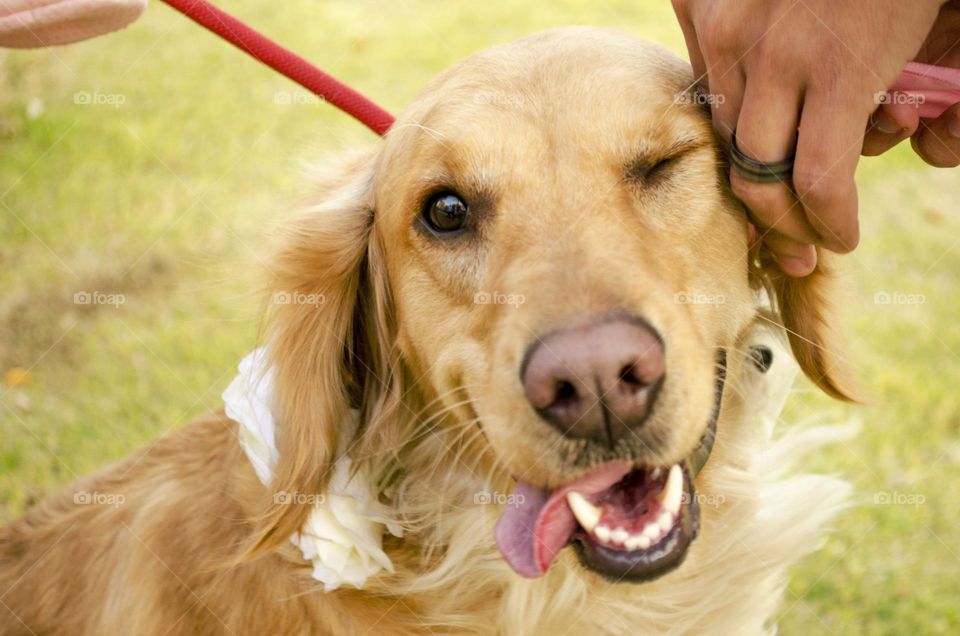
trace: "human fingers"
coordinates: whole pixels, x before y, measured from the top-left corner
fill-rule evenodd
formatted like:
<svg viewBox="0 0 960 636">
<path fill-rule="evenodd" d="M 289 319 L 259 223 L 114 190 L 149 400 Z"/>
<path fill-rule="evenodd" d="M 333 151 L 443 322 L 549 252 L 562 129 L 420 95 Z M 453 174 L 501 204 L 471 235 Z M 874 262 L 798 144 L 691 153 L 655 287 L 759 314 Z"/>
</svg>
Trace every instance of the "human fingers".
<svg viewBox="0 0 960 636">
<path fill-rule="evenodd" d="M 775 261 L 782 271 L 789 276 L 796 277 L 804 277 L 813 272 L 817 264 L 817 254 L 814 246 L 793 240 L 775 232 L 768 232 L 763 239 L 764 244 L 771 252 Z"/>
<path fill-rule="evenodd" d="M 912 104 L 882 104 L 871 116 L 866 129 L 863 147 L 861 151 L 864 156 L 874 156 L 879 155 L 892 148 L 915 133 L 920 124 L 919 110 Z"/>
<path fill-rule="evenodd" d="M 913 148 L 928 164 L 938 167 L 955 167 L 960 165 L 960 104 L 955 104 L 944 112 L 941 116 L 934 120 L 921 120 L 919 129 L 913 134 L 911 141 Z"/>
<path fill-rule="evenodd" d="M 757 73 L 749 78 L 737 124 L 736 144 L 730 177 L 732 190 L 745 204 L 753 217 L 758 223 L 798 242 L 813 243 L 819 238 L 809 223 L 791 188 L 789 172 L 778 176 L 771 172 L 765 173 L 752 163 L 770 164 L 788 159 L 794 154 L 800 97 L 798 89 L 773 78 L 769 74 Z M 753 160 L 749 166 L 737 160 L 737 154 L 744 155 Z"/>
<path fill-rule="evenodd" d="M 801 117 L 793 177 L 793 186 L 810 224 L 819 236 L 821 246 L 835 252 L 844 253 L 853 250 L 859 241 L 858 198 L 854 177 L 864 139 L 865 124 L 869 116 L 869 102 L 862 104 L 854 94 L 845 97 L 834 92 L 813 90 L 807 94 Z"/>
</svg>

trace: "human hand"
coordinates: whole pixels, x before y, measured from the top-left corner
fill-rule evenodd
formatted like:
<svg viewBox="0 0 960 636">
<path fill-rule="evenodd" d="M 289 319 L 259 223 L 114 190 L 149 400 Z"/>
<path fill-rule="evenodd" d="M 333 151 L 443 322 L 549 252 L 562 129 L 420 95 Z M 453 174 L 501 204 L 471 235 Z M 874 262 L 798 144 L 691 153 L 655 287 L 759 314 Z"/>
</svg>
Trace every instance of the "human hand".
<svg viewBox="0 0 960 636">
<path fill-rule="evenodd" d="M 943 0 L 872 0 L 866 1 L 810 0 L 672 0 L 683 31 L 696 77 L 709 92 L 714 124 L 721 138 L 729 144 L 735 129 L 739 151 L 757 161 L 771 164 L 794 156 L 792 174 L 772 183 L 759 183 L 733 168 L 730 175 L 732 191 L 744 202 L 765 243 L 786 275 L 805 276 L 816 267 L 815 243 L 835 252 L 849 252 L 859 241 L 858 204 L 854 175 L 877 94 L 883 94 L 929 37 Z M 933 142 L 923 141 L 926 153 Z"/>
<path fill-rule="evenodd" d="M 863 149 L 863 155 L 879 155 L 910 136 L 913 148 L 927 163 L 939 167 L 955 167 L 960 165 L 960 104 L 953 105 L 935 119 L 922 119 L 920 115 L 917 102 L 909 100 L 901 101 L 892 101 L 881 105 L 872 116 L 867 131 Z M 960 1 L 954 0 L 942 6 L 933 27 L 916 57 L 915 61 L 953 68 L 960 68 Z"/>
</svg>

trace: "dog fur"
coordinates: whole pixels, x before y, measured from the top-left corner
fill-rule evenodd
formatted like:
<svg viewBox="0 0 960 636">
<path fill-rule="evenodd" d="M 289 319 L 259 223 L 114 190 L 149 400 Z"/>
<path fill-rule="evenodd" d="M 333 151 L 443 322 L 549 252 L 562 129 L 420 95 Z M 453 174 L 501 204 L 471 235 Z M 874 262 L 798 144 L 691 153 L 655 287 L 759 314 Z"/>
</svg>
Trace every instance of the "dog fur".
<svg viewBox="0 0 960 636">
<path fill-rule="evenodd" d="M 843 502 L 846 487 L 834 478 L 785 474 L 807 449 L 833 435 L 819 431 L 770 440 L 748 347 L 764 328 L 763 297 L 769 297 L 802 370 L 831 396 L 848 396 L 827 332 L 828 270 L 797 280 L 778 275 L 768 255 L 748 247 L 747 217 L 729 191 L 707 114 L 690 99 L 690 67 L 656 45 L 604 29 L 558 29 L 479 53 L 436 78 L 411 104 L 379 147 L 346 157 L 321 177 L 315 206 L 286 225 L 273 250 L 267 293 L 317 294 L 324 303 L 271 306 L 266 337 L 275 374 L 280 460 L 269 488 L 262 487 L 238 443 L 236 425 L 219 412 L 192 423 L 34 507 L 0 532 L 0 634 L 358 634 L 765 633 L 782 597 L 787 567 L 819 545 L 822 527 Z M 509 492 L 515 477 L 553 488 L 607 457 L 564 440 L 539 420 L 524 400 L 516 375 L 526 343 L 545 331 L 623 309 L 645 316 L 665 335 L 668 373 L 644 448 L 619 448 L 616 455 L 646 462 L 677 462 L 696 447 L 712 408 L 716 349 L 728 352 L 728 376 L 713 455 L 697 479 L 698 492 L 716 503 L 702 506 L 701 532 L 680 569 L 642 585 L 610 582 L 583 567 L 567 549 L 540 580 L 522 579 L 505 564 L 492 541 L 498 506 L 471 505 L 477 492 Z M 383 540 L 396 571 L 375 576 L 362 588 L 324 592 L 289 538 L 304 523 L 308 505 L 275 503 L 274 492 L 322 493 L 337 455 L 345 452 L 368 473 L 393 483 L 387 497 L 405 536 Z M 471 201 L 473 232 L 453 240 L 438 239 L 417 224 L 422 200 L 439 187 L 455 189 Z M 122 506 L 76 505 L 78 491 L 122 494 Z M 353 409 L 359 410 L 361 425 L 349 448 L 338 448 L 339 427 Z M 474 303 L 478 294 L 498 292 L 524 298 L 516 305 Z M 722 301 L 702 304 L 676 302 L 679 293 L 708 293 Z"/>
</svg>

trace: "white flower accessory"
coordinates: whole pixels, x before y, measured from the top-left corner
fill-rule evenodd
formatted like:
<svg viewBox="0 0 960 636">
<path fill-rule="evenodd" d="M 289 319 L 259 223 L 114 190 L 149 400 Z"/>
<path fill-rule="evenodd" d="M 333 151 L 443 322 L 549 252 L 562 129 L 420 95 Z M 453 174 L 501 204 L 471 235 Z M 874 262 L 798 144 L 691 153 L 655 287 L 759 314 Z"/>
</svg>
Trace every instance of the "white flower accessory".
<svg viewBox="0 0 960 636">
<path fill-rule="evenodd" d="M 311 497 L 314 505 L 301 531 L 290 538 L 300 549 L 304 558 L 313 562 L 313 577 L 324 584 L 325 592 L 331 592 L 345 583 L 360 589 L 368 578 L 384 570 L 394 572 L 393 564 L 382 548 L 382 540 L 385 530 L 398 537 L 402 536 L 402 529 L 390 516 L 388 507 L 379 502 L 376 489 L 366 475 L 359 472 L 351 478 L 351 462 L 344 449 L 356 429 L 356 413 L 351 411 L 352 421 L 342 426 L 338 459 L 326 493 L 316 494 L 294 493 L 275 493 L 277 498 Z M 269 366 L 265 349 L 259 347 L 241 361 L 238 374 L 222 395 L 227 416 L 239 424 L 239 441 L 261 482 L 268 486 L 280 456 L 275 443 L 276 425 L 271 408 L 274 374 Z"/>
</svg>

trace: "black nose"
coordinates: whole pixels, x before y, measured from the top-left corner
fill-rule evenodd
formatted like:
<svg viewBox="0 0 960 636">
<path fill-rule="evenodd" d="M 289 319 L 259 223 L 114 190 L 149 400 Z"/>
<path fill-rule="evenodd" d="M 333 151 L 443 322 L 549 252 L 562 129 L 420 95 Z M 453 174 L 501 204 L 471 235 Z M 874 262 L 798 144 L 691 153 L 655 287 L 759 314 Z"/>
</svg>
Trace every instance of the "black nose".
<svg viewBox="0 0 960 636">
<path fill-rule="evenodd" d="M 664 374 L 664 350 L 662 342 L 655 330 L 640 318 L 614 318 L 595 322 L 584 326 L 552 333 L 535 343 L 527 353 L 521 375 L 526 398 L 540 416 L 558 429 L 563 435 L 573 438 L 589 438 L 612 445 L 632 429 L 642 426 L 651 409 Z"/>
</svg>

